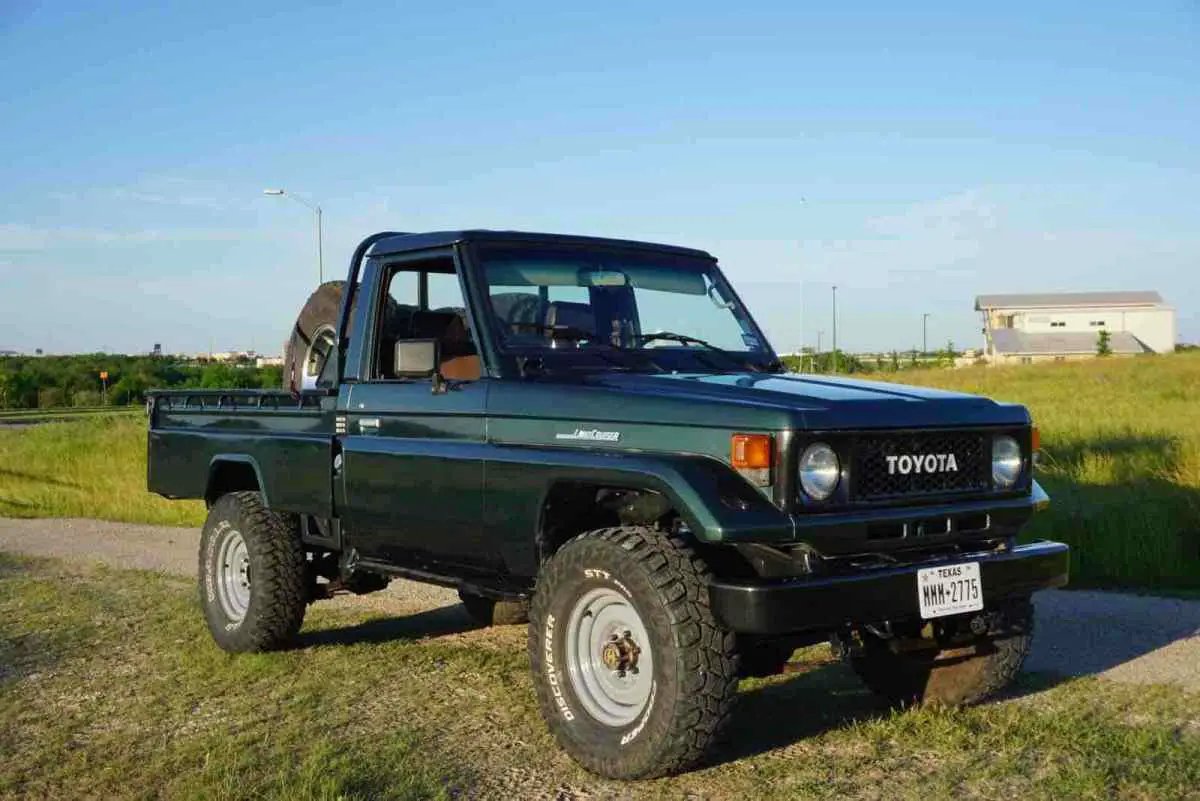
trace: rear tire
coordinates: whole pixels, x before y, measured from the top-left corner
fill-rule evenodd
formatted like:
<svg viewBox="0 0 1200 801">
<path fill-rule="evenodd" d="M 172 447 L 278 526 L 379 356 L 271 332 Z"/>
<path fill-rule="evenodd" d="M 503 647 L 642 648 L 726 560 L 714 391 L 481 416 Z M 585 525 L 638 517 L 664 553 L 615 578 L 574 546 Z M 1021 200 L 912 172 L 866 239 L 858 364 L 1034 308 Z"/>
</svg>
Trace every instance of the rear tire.
<svg viewBox="0 0 1200 801">
<path fill-rule="evenodd" d="M 735 636 L 716 622 L 709 608 L 707 567 L 685 542 L 673 535 L 641 527 L 618 527 L 587 532 L 566 543 L 541 570 L 530 612 L 529 655 L 541 713 L 558 744 L 583 767 L 601 776 L 616 779 L 650 778 L 686 770 L 698 762 L 718 739 L 728 719 L 735 694 L 738 666 Z"/>
<path fill-rule="evenodd" d="M 894 705 L 901 706 L 920 704 L 950 706 L 976 704 L 1009 687 L 1019 673 L 1032 645 L 1034 623 L 1033 604 L 1027 597 L 999 605 L 988 614 L 990 624 L 986 635 L 949 647 L 896 653 L 889 646 L 889 642 L 868 632 L 863 632 L 863 649 L 849 657 L 849 663 L 868 688 Z"/>
<path fill-rule="evenodd" d="M 517 625 L 529 623 L 529 603 L 522 600 L 516 601 L 496 600 L 459 589 L 459 596 L 467 612 L 475 621 L 484 626 Z"/>
<path fill-rule="evenodd" d="M 199 580 L 201 602 L 208 627 L 215 641 L 222 649 L 232 652 L 254 652 L 280 649 L 290 643 L 302 625 L 306 608 L 307 590 L 305 556 L 295 518 L 268 511 L 257 492 L 235 492 L 223 496 L 212 506 L 202 532 L 199 555 Z"/>
</svg>

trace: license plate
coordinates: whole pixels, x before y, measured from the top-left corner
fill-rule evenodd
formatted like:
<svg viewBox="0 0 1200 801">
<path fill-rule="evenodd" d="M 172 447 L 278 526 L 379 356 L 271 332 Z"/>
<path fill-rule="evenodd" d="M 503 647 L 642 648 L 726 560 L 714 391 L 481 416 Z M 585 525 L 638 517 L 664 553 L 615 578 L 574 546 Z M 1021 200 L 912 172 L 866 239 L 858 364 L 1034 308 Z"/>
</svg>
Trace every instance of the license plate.
<svg viewBox="0 0 1200 801">
<path fill-rule="evenodd" d="M 982 586 L 979 563 L 974 562 L 940 567 L 920 569 L 917 575 L 917 591 L 921 618 L 928 619 L 983 610 Z"/>
</svg>

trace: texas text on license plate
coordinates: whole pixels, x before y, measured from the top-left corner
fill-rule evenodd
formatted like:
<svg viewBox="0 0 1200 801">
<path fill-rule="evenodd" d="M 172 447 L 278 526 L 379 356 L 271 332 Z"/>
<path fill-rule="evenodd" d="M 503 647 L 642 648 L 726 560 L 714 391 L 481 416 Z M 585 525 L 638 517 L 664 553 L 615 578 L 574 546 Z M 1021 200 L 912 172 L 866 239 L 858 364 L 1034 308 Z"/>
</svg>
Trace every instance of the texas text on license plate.
<svg viewBox="0 0 1200 801">
<path fill-rule="evenodd" d="M 917 575 L 917 590 L 921 618 L 928 619 L 976 611 L 983 609 L 982 587 L 979 562 L 968 563 L 920 569 Z"/>
</svg>

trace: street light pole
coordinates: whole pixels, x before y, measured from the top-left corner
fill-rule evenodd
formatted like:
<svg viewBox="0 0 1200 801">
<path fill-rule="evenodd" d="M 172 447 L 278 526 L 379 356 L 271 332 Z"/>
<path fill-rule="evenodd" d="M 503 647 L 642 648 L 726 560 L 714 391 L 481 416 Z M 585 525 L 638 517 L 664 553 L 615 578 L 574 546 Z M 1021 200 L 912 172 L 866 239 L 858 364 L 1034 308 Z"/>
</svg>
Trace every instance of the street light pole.
<svg viewBox="0 0 1200 801">
<path fill-rule="evenodd" d="M 323 225 L 322 210 L 320 206 L 316 205 L 315 209 L 316 217 L 317 239 L 319 278 L 319 285 L 324 283 L 323 276 Z"/>
<path fill-rule="evenodd" d="M 837 286 L 833 284 L 832 289 L 832 372 L 837 374 L 838 368 L 837 337 L 837 301 L 836 296 Z"/>
<path fill-rule="evenodd" d="M 932 313 L 923 313 L 923 343 L 922 354 L 924 355 L 928 353 L 927 340 L 927 321 L 931 314 Z"/>
<path fill-rule="evenodd" d="M 264 189 L 262 193 L 269 196 L 286 197 L 292 199 L 313 211 L 315 215 L 317 249 L 319 278 L 319 283 L 324 283 L 323 276 L 323 213 L 320 205 L 311 203 L 295 195 L 288 194 L 284 189 L 277 188 L 275 189 Z"/>
</svg>

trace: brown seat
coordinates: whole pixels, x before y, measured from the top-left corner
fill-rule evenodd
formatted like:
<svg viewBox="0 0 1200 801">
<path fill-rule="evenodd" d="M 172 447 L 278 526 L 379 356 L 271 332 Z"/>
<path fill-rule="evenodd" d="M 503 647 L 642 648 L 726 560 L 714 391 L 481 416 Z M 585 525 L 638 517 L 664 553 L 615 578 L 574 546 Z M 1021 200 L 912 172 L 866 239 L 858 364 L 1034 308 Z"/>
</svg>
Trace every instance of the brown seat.
<svg viewBox="0 0 1200 801">
<path fill-rule="evenodd" d="M 481 376 L 481 363 L 463 315 L 456 310 L 417 311 L 412 315 L 409 339 L 438 339 L 440 352 L 439 371 L 447 379 L 462 381 L 478 380 Z"/>
</svg>

